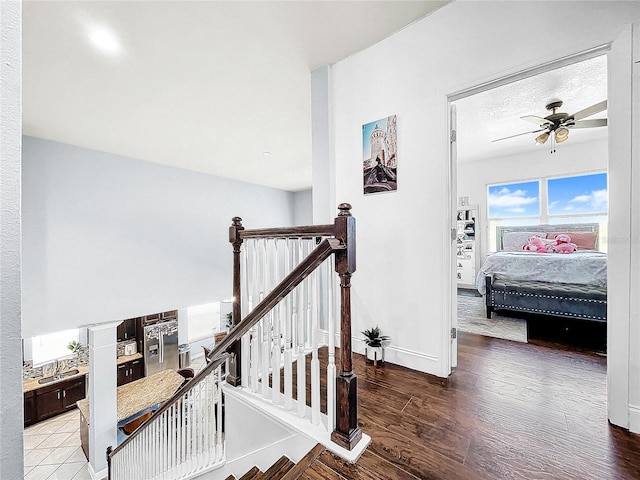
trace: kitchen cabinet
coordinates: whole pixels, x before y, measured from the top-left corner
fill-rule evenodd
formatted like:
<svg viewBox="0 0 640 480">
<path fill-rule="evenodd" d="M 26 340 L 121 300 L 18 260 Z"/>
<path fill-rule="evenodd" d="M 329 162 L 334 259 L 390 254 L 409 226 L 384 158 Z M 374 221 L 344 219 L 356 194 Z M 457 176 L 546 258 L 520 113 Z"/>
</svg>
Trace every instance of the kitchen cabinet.
<svg viewBox="0 0 640 480">
<path fill-rule="evenodd" d="M 117 341 L 119 342 L 136 338 L 137 334 L 137 319 L 135 318 L 124 320 L 117 328 Z"/>
<path fill-rule="evenodd" d="M 35 391 L 30 391 L 24 393 L 24 425 L 28 426 L 36 422 L 36 408 Z"/>
<path fill-rule="evenodd" d="M 117 385 L 120 386 L 142 378 L 144 377 L 144 367 L 143 358 L 138 359 L 123 363 L 117 366 Z"/>
<path fill-rule="evenodd" d="M 42 387 L 34 391 L 26 393 L 33 393 L 35 398 L 35 417 L 37 421 L 45 419 L 64 412 L 69 409 L 74 407 L 77 401 L 85 398 L 86 388 L 86 377 L 83 375 L 57 382 L 51 385 Z"/>
</svg>

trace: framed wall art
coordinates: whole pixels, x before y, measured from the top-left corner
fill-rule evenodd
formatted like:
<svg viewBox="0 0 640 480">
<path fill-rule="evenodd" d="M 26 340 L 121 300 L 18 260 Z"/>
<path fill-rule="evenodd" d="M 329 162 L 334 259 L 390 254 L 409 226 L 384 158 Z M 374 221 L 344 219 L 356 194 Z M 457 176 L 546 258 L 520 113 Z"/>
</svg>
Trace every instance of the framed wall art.
<svg viewBox="0 0 640 480">
<path fill-rule="evenodd" d="M 397 143 L 396 114 L 367 124 L 362 126 L 363 153 L 363 183 L 364 195 L 393 191 L 397 190 Z"/>
</svg>

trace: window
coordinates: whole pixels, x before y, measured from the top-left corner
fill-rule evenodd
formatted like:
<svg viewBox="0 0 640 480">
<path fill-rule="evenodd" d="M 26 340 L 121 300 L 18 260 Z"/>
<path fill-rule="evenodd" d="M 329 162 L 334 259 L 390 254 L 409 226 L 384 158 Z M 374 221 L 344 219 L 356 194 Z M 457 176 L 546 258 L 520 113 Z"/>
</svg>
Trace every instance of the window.
<svg viewBox="0 0 640 480">
<path fill-rule="evenodd" d="M 517 226 L 545 224 L 599 223 L 599 250 L 607 252 L 607 229 L 608 199 L 607 172 L 593 174 L 540 179 L 535 181 L 488 186 L 488 216 L 491 248 L 495 248 L 496 227 L 500 225 L 512 225 Z"/>
<path fill-rule="evenodd" d="M 187 313 L 188 322 L 188 340 L 191 342 L 208 337 L 212 337 L 214 333 L 220 331 L 220 302 L 205 304 L 187 308 L 188 314 Z"/>
<path fill-rule="evenodd" d="M 79 341 L 79 329 L 72 329 L 40 336 L 36 336 L 32 338 L 32 358 L 34 367 L 50 362 L 59 358 L 71 355 L 72 351 L 67 347 L 71 341 Z"/>
<path fill-rule="evenodd" d="M 491 249 L 495 248 L 496 242 L 496 227 L 502 225 L 519 226 L 539 224 L 541 215 L 540 188 L 540 181 L 534 181 L 488 186 L 488 196 L 489 244 Z"/>
</svg>

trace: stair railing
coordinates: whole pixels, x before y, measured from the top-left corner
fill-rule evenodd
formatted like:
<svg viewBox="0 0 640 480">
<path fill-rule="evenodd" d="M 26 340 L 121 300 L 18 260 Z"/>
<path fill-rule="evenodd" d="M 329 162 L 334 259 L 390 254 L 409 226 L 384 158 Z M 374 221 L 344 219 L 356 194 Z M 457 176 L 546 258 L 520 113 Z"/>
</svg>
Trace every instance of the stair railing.
<svg viewBox="0 0 640 480">
<path fill-rule="evenodd" d="M 211 362 L 191 380 L 181 386 L 171 398 L 157 409 L 147 421 L 114 449 L 107 448 L 108 480 L 140 480 L 156 478 L 185 479 L 195 477 L 224 463 L 225 457 L 223 430 L 222 390 L 220 386 L 223 376 L 221 367 L 229 355 L 224 352 Z"/>
<path fill-rule="evenodd" d="M 277 389 L 263 390 L 265 397 L 271 396 L 291 410 L 296 402 L 298 415 L 307 416 L 305 384 L 300 381 L 305 375 L 306 352 L 312 351 L 312 424 L 320 424 L 318 356 L 318 318 L 317 297 L 321 280 L 326 278 L 326 293 L 334 290 L 333 268 L 340 278 L 340 372 L 336 375 L 334 334 L 333 321 L 326 320 L 329 360 L 327 390 L 333 392 L 327 402 L 326 426 L 334 443 L 351 451 L 363 436 L 357 420 L 357 379 L 352 367 L 350 289 L 350 278 L 355 269 L 355 219 L 350 215 L 350 204 L 341 204 L 334 224 L 280 229 L 245 230 L 239 217 L 235 217 L 229 231 L 233 250 L 233 317 L 234 325 L 229 334 L 217 344 L 208 356 L 211 361 L 157 410 L 147 421 L 116 447 L 107 448 L 108 480 L 161 478 L 182 479 L 193 478 L 224 463 L 225 455 L 221 382 L 223 378 L 221 365 L 227 361 L 226 379 L 231 385 L 255 388 L 259 382 L 266 386 L 269 377 L 278 384 L 280 367 L 285 368 L 284 395 Z M 261 238 L 301 239 L 305 247 L 293 246 L 280 266 L 268 263 L 261 280 L 271 285 L 284 276 L 268 294 L 263 287 L 247 296 L 247 305 L 254 308 L 241 320 L 242 283 L 241 268 L 258 267 L 258 259 L 241 261 L 241 246 L 244 240 Z M 291 314 L 290 320 L 258 324 L 266 317 L 274 318 L 273 309 L 286 298 L 287 302 L 279 307 L 280 318 L 287 318 L 287 312 Z M 291 374 L 294 357 L 298 366 L 297 400 L 293 400 Z M 327 319 L 332 317 L 329 312 L 337 310 L 337 303 L 330 294 L 326 304 Z M 256 332 L 261 332 L 261 346 L 251 350 L 252 338 L 258 338 Z M 324 266 L 324 277 L 316 270 L 332 256 L 334 261 Z M 308 239 L 320 240 L 312 251 Z M 283 274 L 270 274 L 269 265 Z M 288 296 L 306 280 L 295 296 Z M 296 264 L 287 275 L 284 268 Z M 252 362 L 258 370 L 251 370 Z"/>
<path fill-rule="evenodd" d="M 245 388 L 286 411 L 291 411 L 299 417 L 307 417 L 314 426 L 324 425 L 334 443 L 351 451 L 362 437 L 357 420 L 357 380 L 352 368 L 350 291 L 350 278 L 355 269 L 355 219 L 350 215 L 350 204 L 340 204 L 340 213 L 333 224 L 276 229 L 245 230 L 238 216 L 233 219 L 229 237 L 234 251 L 233 304 L 234 333 L 239 326 L 244 334 L 240 341 L 228 337 L 223 341 L 225 346 L 234 342 L 228 350 L 231 354 L 228 383 Z M 322 344 L 328 347 L 326 414 L 321 412 L 320 367 L 318 349 Z M 340 333 L 340 372 L 336 375 L 335 350 L 335 335 Z M 306 355 L 310 355 L 310 405 L 307 406 Z M 250 312 L 241 322 L 241 312 L 246 309 Z M 339 277 L 340 309 L 336 296 Z M 295 395 L 293 363 L 295 363 Z M 334 323 L 339 316 L 339 326 Z"/>
</svg>

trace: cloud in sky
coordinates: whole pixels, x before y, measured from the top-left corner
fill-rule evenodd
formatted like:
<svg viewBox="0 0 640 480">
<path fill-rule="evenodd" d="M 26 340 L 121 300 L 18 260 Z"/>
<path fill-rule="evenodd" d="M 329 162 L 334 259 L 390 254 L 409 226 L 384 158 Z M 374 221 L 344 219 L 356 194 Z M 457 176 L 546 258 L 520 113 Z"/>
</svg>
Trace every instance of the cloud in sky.
<svg viewBox="0 0 640 480">
<path fill-rule="evenodd" d="M 606 211 L 608 207 L 608 196 L 607 189 L 602 189 L 593 191 L 589 194 L 579 195 L 570 200 L 569 203 L 588 205 L 591 206 L 592 210 L 596 212 Z"/>
<path fill-rule="evenodd" d="M 527 191 L 520 189 L 512 191 L 505 187 L 497 192 L 491 193 L 490 192 L 488 202 L 492 207 L 502 209 L 508 209 L 511 211 L 515 211 L 511 209 L 517 208 L 522 209 L 520 211 L 524 211 L 524 206 L 537 202 L 538 200 L 537 196 L 527 196 Z"/>
</svg>

